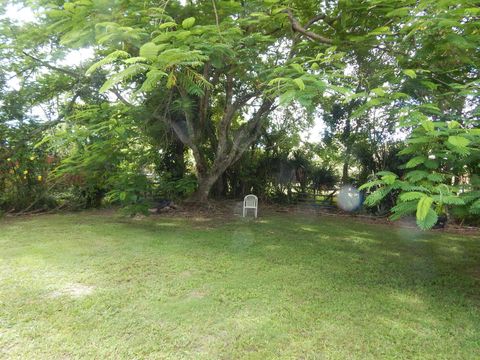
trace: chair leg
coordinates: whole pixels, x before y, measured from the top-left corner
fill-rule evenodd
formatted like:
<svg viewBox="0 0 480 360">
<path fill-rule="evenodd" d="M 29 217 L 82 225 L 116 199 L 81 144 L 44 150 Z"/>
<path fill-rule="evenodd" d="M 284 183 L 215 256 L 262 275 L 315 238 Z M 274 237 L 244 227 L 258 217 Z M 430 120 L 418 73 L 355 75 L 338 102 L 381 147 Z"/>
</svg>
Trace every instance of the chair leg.
<svg viewBox="0 0 480 360">
<path fill-rule="evenodd" d="M 244 206 L 243 208 L 243 217 L 245 217 L 245 210 L 246 210 Z"/>
<path fill-rule="evenodd" d="M 255 208 L 255 218 L 257 218 L 258 210 L 258 208 Z"/>
</svg>

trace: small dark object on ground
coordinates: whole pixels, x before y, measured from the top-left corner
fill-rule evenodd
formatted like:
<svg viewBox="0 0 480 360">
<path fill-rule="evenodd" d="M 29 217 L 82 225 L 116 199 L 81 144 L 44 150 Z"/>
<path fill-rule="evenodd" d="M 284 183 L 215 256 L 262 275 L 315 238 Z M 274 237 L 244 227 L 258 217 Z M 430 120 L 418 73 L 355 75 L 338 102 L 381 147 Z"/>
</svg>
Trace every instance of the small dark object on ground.
<svg viewBox="0 0 480 360">
<path fill-rule="evenodd" d="M 437 222 L 433 227 L 433 229 L 444 229 L 446 225 L 448 219 L 446 215 L 440 215 L 438 218 Z"/>
<path fill-rule="evenodd" d="M 156 203 L 155 207 L 149 209 L 150 214 L 151 213 L 161 213 L 177 209 L 177 207 L 173 201 L 168 199 L 159 199 Z"/>
</svg>

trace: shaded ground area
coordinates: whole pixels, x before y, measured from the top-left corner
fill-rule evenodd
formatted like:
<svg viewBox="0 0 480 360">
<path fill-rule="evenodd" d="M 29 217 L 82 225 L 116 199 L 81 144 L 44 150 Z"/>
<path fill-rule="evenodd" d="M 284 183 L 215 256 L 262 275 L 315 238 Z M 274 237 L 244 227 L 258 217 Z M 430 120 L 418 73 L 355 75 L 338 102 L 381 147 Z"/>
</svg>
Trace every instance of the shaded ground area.
<svg viewBox="0 0 480 360">
<path fill-rule="evenodd" d="M 368 224 L 342 217 L 310 216 L 294 212 L 287 214 L 268 214 L 256 221 L 233 218 L 220 219 L 160 217 L 133 220 L 103 213 L 50 215 L 0 222 L 0 358 L 81 358 L 150 359 L 169 358 L 214 359 L 325 358 L 329 359 L 368 358 L 476 359 L 480 357 L 480 244 L 477 237 L 424 232 L 384 225 Z"/>
</svg>

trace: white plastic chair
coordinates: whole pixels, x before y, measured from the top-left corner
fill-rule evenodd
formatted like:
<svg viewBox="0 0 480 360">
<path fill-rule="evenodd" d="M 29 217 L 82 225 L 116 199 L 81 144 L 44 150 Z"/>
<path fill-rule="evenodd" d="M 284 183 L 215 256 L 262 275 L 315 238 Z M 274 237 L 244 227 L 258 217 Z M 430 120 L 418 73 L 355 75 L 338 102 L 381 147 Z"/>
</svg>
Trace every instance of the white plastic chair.
<svg viewBox="0 0 480 360">
<path fill-rule="evenodd" d="M 245 196 L 243 204 L 243 217 L 245 217 L 247 212 L 247 209 L 254 209 L 255 211 L 255 218 L 257 218 L 258 208 L 258 197 L 252 194 L 248 194 L 250 195 Z"/>
</svg>

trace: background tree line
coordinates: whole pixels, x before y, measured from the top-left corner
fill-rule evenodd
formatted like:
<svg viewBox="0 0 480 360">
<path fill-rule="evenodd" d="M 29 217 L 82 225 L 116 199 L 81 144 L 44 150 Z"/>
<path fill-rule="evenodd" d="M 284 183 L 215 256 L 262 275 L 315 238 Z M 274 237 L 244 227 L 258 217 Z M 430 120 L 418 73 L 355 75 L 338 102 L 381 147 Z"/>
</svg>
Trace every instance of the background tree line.
<svg viewBox="0 0 480 360">
<path fill-rule="evenodd" d="M 346 183 L 360 184 L 369 195 L 365 203 L 375 211 L 390 210 L 394 218 L 414 213 L 423 229 L 434 225 L 439 215 L 447 214 L 473 222 L 480 211 L 478 152 L 480 133 L 478 115 L 479 8 L 475 1 L 299 0 L 233 1 L 112 1 L 108 0 L 36 1 L 5 1 L 4 12 L 11 6 L 27 6 L 36 15 L 34 21 L 19 22 L 4 15 L 1 21 L 0 88 L 0 206 L 4 211 L 17 212 L 55 208 L 89 207 L 107 203 L 120 203 L 132 212 L 145 211 L 152 199 L 163 197 L 204 201 L 207 197 L 238 198 L 252 191 L 272 201 L 294 201 L 305 192 L 328 190 Z M 325 124 L 319 142 L 302 142 L 302 136 L 316 120 Z M 74 52 L 88 52 L 94 55 L 86 62 L 70 64 L 64 60 Z"/>
</svg>

